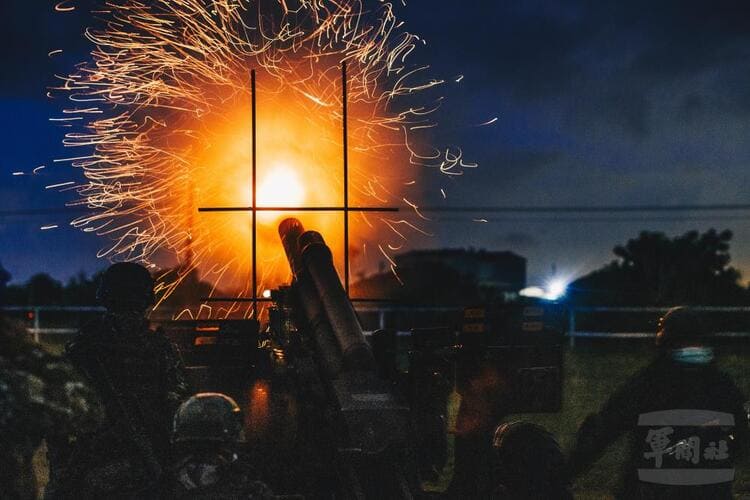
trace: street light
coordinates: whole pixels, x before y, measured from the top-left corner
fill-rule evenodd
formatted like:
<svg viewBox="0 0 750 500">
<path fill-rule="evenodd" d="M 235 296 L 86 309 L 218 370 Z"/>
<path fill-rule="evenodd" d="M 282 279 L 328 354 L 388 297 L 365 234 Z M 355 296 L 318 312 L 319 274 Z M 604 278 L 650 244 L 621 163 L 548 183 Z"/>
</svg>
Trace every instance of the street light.
<svg viewBox="0 0 750 500">
<path fill-rule="evenodd" d="M 547 284 L 546 289 L 545 299 L 553 301 L 558 300 L 566 294 L 567 288 L 567 282 L 559 278 L 551 279 Z"/>
</svg>

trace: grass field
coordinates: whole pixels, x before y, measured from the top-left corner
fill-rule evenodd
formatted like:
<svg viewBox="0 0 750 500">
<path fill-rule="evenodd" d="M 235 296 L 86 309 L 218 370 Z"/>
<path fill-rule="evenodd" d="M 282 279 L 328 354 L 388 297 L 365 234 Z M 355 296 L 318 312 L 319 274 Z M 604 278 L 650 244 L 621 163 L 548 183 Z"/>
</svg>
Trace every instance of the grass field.
<svg viewBox="0 0 750 500">
<path fill-rule="evenodd" d="M 585 417 L 599 408 L 613 391 L 632 374 L 644 366 L 652 359 L 654 352 L 650 345 L 621 345 L 615 346 L 579 347 L 566 350 L 565 357 L 564 401 L 562 412 L 553 414 L 530 414 L 516 415 L 511 418 L 537 423 L 555 434 L 564 450 L 568 451 L 572 446 L 576 430 Z M 613 444 L 605 455 L 583 476 L 578 479 L 574 486 L 576 499 L 599 499 L 612 498 L 612 493 L 621 479 L 620 468 L 625 456 L 626 447 L 624 438 Z M 750 353 L 727 349 L 719 354 L 719 363 L 722 369 L 731 374 L 745 395 L 750 397 Z M 745 459 L 744 463 L 738 464 L 735 491 L 742 494 L 741 498 L 750 498 L 750 460 Z"/>
</svg>

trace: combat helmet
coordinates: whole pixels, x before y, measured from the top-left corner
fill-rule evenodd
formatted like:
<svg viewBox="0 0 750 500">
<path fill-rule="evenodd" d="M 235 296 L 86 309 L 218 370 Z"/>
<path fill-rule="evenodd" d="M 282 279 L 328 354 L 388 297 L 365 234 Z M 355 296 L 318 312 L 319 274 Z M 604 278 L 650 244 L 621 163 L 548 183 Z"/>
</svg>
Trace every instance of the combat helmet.
<svg viewBox="0 0 750 500">
<path fill-rule="evenodd" d="M 662 318 L 660 318 L 656 339 L 656 345 L 660 347 L 669 348 L 678 343 L 689 342 L 703 343 L 707 334 L 709 333 L 709 328 L 702 314 L 693 308 L 682 306 L 678 306 L 668 310 Z"/>
<path fill-rule="evenodd" d="M 154 282 L 148 270 L 141 265 L 130 262 L 112 264 L 104 273 L 97 291 L 97 300 L 108 309 L 145 310 L 155 302 L 154 291 Z"/>
<path fill-rule="evenodd" d="M 495 431 L 492 441 L 494 459 L 493 468 L 493 478 L 496 491 L 505 492 L 499 497 L 516 498 L 519 494 L 524 498 L 571 498 L 568 489 L 564 454 L 553 435 L 538 425 L 521 421 L 514 421 L 499 425 Z"/>
<path fill-rule="evenodd" d="M 242 413 L 236 402 L 228 396 L 220 393 L 198 393 L 182 403 L 175 414 L 173 422 L 172 443 L 200 442 L 207 443 L 211 442 L 232 444 L 241 440 L 242 430 Z"/>
</svg>

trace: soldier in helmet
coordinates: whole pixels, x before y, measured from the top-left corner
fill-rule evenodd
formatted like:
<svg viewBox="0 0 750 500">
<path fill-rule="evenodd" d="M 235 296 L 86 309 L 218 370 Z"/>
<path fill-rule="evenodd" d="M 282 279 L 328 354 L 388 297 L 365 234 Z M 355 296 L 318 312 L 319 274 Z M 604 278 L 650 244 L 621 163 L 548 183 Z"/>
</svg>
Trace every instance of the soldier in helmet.
<svg viewBox="0 0 750 500">
<path fill-rule="evenodd" d="M 27 340 L 25 330 L 9 321 L 0 318 L 0 497 L 12 499 L 38 499 L 40 482 L 33 471 L 32 460 L 45 439 L 50 446 L 54 443 L 70 443 L 79 435 L 92 431 L 101 423 L 104 417 L 103 409 L 95 392 L 85 383 L 72 366 L 59 357 L 51 355 Z"/>
<path fill-rule="evenodd" d="M 573 497 L 569 490 L 565 458 L 555 438 L 542 427 L 528 422 L 515 421 L 502 424 L 496 428 L 492 442 L 493 452 L 492 475 L 494 489 L 491 496 L 493 500 L 523 500 L 527 499 L 572 500 Z"/>
<path fill-rule="evenodd" d="M 700 312 L 687 307 L 672 308 L 661 320 L 656 340 L 659 351 L 655 360 L 635 375 L 614 393 L 599 412 L 586 418 L 578 431 L 576 443 L 570 458 L 570 470 L 574 476 L 580 474 L 600 456 L 608 445 L 625 433 L 630 437 L 629 457 L 624 472 L 623 499 L 668 499 L 731 498 L 732 466 L 748 443 L 747 428 L 742 422 L 744 397 L 730 377 L 717 368 L 713 349 L 707 336 L 711 331 Z"/>
<path fill-rule="evenodd" d="M 91 381 L 103 400 L 108 418 L 108 426 L 76 450 L 71 467 L 65 473 L 65 485 L 61 485 L 60 491 L 87 491 L 92 496 L 103 496 L 115 493 L 140 498 L 155 494 L 168 454 L 171 417 L 181 401 L 189 394 L 179 353 L 161 330 L 150 330 L 145 312 L 154 304 L 153 279 L 145 268 L 135 263 L 118 263 L 109 267 L 104 274 L 97 295 L 106 312 L 101 318 L 83 327 L 76 339 L 67 346 L 66 354 L 76 367 Z"/>
<path fill-rule="evenodd" d="M 225 395 L 217 393 L 200 393 L 190 398 L 181 405 L 175 414 L 172 437 L 174 462 L 172 495 L 178 499 L 267 499 L 276 498 L 268 487 L 257 479 L 257 472 L 240 456 L 238 447 L 242 437 L 242 413 L 234 400 Z"/>
</svg>

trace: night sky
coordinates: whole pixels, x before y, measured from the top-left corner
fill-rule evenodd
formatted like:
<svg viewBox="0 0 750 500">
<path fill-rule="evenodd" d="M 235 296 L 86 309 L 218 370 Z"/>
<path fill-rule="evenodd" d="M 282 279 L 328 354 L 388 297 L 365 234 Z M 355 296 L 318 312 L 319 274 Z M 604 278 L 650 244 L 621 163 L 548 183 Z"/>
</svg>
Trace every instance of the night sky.
<svg viewBox="0 0 750 500">
<path fill-rule="evenodd" d="M 417 58 L 432 65 L 434 74 L 452 81 L 443 91 L 448 97 L 437 142 L 460 145 L 481 166 L 460 178 L 428 177 L 422 182 L 428 200 L 438 200 L 440 187 L 446 187 L 450 206 L 670 205 L 748 203 L 750 142 L 750 4 L 741 0 L 586 1 L 460 2 L 413 0 L 402 11 L 409 31 L 423 35 L 427 43 Z M 3 130 L 0 163 L 0 211 L 40 207 L 59 207 L 76 195 L 43 189 L 46 185 L 77 179 L 69 164 L 52 162 L 62 155 L 61 131 L 48 122 L 64 105 L 44 96 L 56 73 L 64 74 L 89 51 L 81 32 L 88 22 L 85 12 L 53 13 L 54 3 L 6 0 L 0 22 L 0 121 Z M 736 265 L 750 277 L 750 231 L 746 212 L 696 213 L 643 213 L 615 214 L 439 214 L 434 237 L 414 241 L 418 247 L 470 247 L 514 251 L 529 258 L 530 282 L 540 282 L 555 266 L 562 275 L 578 276 L 611 260 L 611 248 L 644 230 L 660 230 L 675 235 L 691 229 L 730 228 L 736 235 L 731 249 Z M 38 217 L 0 217 L 0 260 L 18 282 L 41 270 L 63 280 L 80 270 L 91 272 L 104 266 L 95 253 L 105 242 L 67 226 L 69 214 Z M 13 172 L 29 173 L 41 164 L 47 166 L 37 175 L 13 176 Z M 62 57 L 47 58 L 48 51 L 64 47 Z M 59 224 L 59 229 L 39 231 L 45 224 Z M 497 116 L 494 125 L 476 126 Z"/>
</svg>

